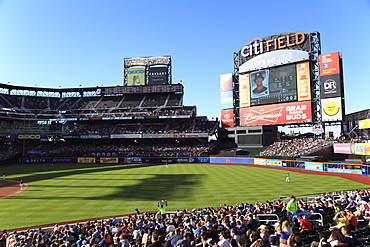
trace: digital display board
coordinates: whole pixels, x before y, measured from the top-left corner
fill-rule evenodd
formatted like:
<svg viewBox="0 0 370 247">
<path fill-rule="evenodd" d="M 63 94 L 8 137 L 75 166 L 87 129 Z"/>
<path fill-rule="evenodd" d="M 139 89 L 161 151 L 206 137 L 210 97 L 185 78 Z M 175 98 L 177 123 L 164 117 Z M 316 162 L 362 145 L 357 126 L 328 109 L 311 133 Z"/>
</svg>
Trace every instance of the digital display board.
<svg viewBox="0 0 370 247">
<path fill-rule="evenodd" d="M 169 84 L 168 77 L 168 68 L 166 67 L 150 67 L 148 70 L 148 85 L 158 85 Z"/>
</svg>

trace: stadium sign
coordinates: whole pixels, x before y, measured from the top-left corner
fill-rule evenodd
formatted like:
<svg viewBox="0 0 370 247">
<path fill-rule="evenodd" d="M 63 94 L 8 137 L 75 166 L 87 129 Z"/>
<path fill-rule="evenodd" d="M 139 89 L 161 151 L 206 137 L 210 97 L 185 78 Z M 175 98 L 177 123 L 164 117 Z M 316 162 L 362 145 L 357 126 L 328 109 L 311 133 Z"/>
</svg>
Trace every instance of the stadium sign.
<svg viewBox="0 0 370 247">
<path fill-rule="evenodd" d="M 291 33 L 287 33 L 275 35 L 269 37 L 263 38 L 255 38 L 251 40 L 248 44 L 242 48 L 239 52 L 242 58 L 246 61 L 257 55 L 277 50 L 298 48 L 298 50 L 306 50 L 308 49 L 305 45 L 308 39 L 306 34 L 302 32 L 295 32 Z"/>
<path fill-rule="evenodd" d="M 170 63 L 170 57 L 168 56 L 154 56 L 152 57 L 145 57 L 125 58 L 124 61 L 124 67 L 127 68 L 135 66 L 144 66 L 163 65 L 169 65 Z"/>
</svg>

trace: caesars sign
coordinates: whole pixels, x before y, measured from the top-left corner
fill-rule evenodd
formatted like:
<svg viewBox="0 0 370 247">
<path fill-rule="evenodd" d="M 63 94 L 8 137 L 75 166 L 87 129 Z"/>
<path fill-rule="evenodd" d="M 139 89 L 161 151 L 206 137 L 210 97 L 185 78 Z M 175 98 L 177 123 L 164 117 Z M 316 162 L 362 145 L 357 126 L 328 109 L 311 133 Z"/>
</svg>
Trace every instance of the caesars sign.
<svg viewBox="0 0 370 247">
<path fill-rule="evenodd" d="M 309 35 L 302 32 L 294 32 L 292 33 L 288 33 L 275 35 L 263 38 L 255 38 L 250 41 L 248 45 L 244 46 L 239 52 L 241 57 L 241 61 L 242 63 L 247 61 L 255 56 L 268 52 L 285 49 L 295 49 L 309 51 L 310 49 L 310 44 L 308 36 Z"/>
</svg>

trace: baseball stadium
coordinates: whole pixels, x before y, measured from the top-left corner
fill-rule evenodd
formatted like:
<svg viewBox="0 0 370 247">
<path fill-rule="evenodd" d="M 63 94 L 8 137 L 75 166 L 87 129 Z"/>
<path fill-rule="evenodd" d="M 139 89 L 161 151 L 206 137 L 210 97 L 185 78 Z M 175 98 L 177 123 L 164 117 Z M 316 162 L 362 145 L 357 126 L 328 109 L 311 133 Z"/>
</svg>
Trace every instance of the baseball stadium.
<svg viewBox="0 0 370 247">
<path fill-rule="evenodd" d="M 122 247 L 135 246 L 168 247 L 187 246 L 252 247 L 261 246 L 340 246 L 370 246 L 370 213 L 369 144 L 370 110 L 344 115 L 344 88 L 342 55 L 339 51 L 321 55 L 320 32 L 291 32 L 253 39 L 233 54 L 234 70 L 230 73 L 220 75 L 221 117 L 214 119 L 198 115 L 196 106 L 183 105 L 185 83 L 172 83 L 172 57 L 168 55 L 124 58 L 123 63 L 124 76 L 122 85 L 101 87 L 49 88 L 22 86 L 0 83 L 0 134 L 1 140 L 0 221 L 0 247 L 35 246 Z M 310 133 L 295 135 L 285 134 L 279 127 L 312 128 Z M 325 129 L 329 126 L 339 126 L 342 134 L 337 139 Z"/>
</svg>

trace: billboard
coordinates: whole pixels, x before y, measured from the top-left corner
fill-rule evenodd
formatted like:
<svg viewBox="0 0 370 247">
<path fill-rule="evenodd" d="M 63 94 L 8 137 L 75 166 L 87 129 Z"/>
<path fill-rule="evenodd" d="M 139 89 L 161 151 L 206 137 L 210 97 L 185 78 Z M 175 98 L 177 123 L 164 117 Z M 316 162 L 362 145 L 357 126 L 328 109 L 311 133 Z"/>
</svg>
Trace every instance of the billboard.
<svg viewBox="0 0 370 247">
<path fill-rule="evenodd" d="M 335 74 L 333 75 L 321 76 L 320 79 L 321 84 L 320 89 L 320 96 L 322 99 L 326 98 L 341 97 L 342 95 L 342 82 L 341 75 L 339 74 Z"/>
<path fill-rule="evenodd" d="M 141 86 L 145 85 L 145 68 L 130 68 L 128 69 L 127 70 L 127 85 L 125 86 Z"/>
<path fill-rule="evenodd" d="M 232 73 L 228 73 L 226 74 L 220 75 L 220 91 L 223 92 L 227 91 L 231 91 L 233 90 L 232 77 Z"/>
<path fill-rule="evenodd" d="M 335 53 L 330 53 L 321 55 L 319 56 L 320 70 L 320 76 L 324 76 L 328 75 L 339 74 L 341 73 L 340 68 L 340 57 L 339 52 L 333 52 Z"/>
<path fill-rule="evenodd" d="M 249 107 L 250 105 L 250 74 L 248 73 L 246 74 L 239 74 L 239 90 L 240 94 L 239 105 L 241 107 Z"/>
<path fill-rule="evenodd" d="M 359 123 L 359 129 L 366 129 L 370 128 L 370 119 L 366 119 L 364 120 L 360 120 Z"/>
<path fill-rule="evenodd" d="M 221 108 L 222 110 L 226 109 L 230 109 L 234 107 L 233 102 L 233 92 L 232 73 L 230 73 L 226 74 L 220 75 L 220 81 L 221 101 Z"/>
<path fill-rule="evenodd" d="M 349 143 L 334 143 L 334 153 L 347 154 L 351 154 L 351 144 Z"/>
<path fill-rule="evenodd" d="M 158 85 L 169 84 L 168 75 L 168 68 L 166 67 L 150 67 L 148 70 L 148 85 Z"/>
<path fill-rule="evenodd" d="M 222 127 L 234 127 L 234 109 L 226 109 L 221 111 L 221 119 Z"/>
<path fill-rule="evenodd" d="M 312 110 L 311 101 L 304 101 L 300 102 L 294 102 L 278 104 L 270 105 L 259 106 L 246 108 L 240 108 L 240 125 L 243 126 L 266 125 L 284 124 L 299 123 L 308 123 L 312 122 Z"/>
<path fill-rule="evenodd" d="M 337 121 L 342 121 L 343 119 L 342 102 L 341 97 L 337 97 L 335 98 L 321 99 L 321 111 L 322 121 L 326 122 Z"/>
</svg>

